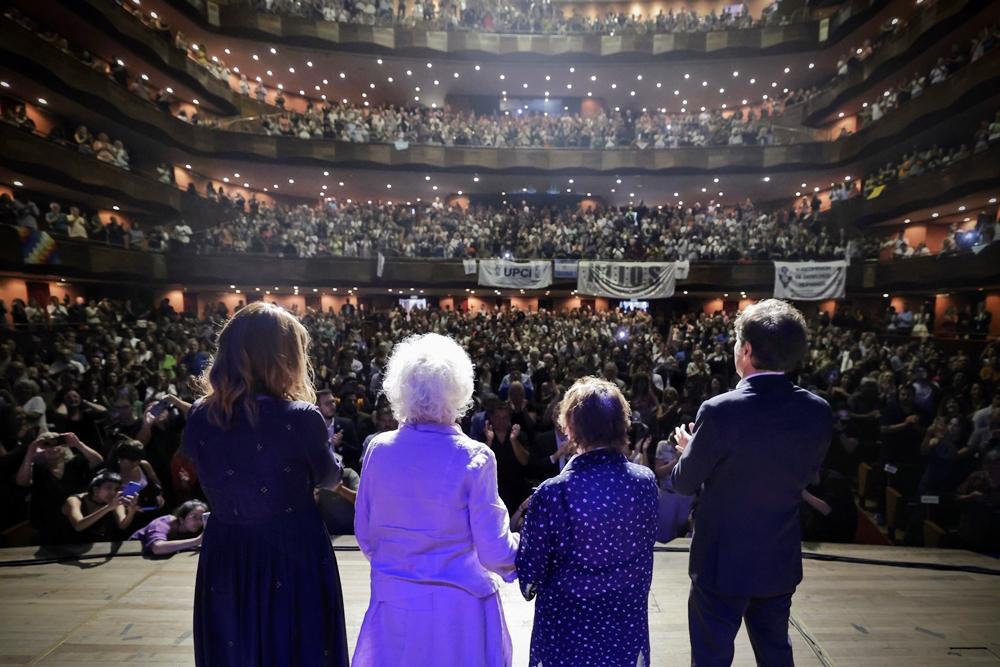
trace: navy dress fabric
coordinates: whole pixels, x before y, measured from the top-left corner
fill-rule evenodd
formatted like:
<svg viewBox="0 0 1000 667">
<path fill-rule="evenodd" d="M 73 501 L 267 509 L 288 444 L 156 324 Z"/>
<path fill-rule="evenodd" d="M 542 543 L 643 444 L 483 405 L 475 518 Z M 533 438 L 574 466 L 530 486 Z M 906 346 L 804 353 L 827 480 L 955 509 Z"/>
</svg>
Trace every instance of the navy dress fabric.
<svg viewBox="0 0 1000 667">
<path fill-rule="evenodd" d="M 652 578 L 653 550 L 657 526 L 657 485 L 652 470 L 628 462 L 620 452 L 599 448 L 573 458 L 558 476 L 545 481 L 533 495 L 522 528 L 516 564 L 522 593 L 530 600 L 537 595 L 529 661 L 530 667 L 633 667 L 649 664 L 648 596 Z"/>
<path fill-rule="evenodd" d="M 342 596 L 337 565 L 330 540 L 312 494 L 315 486 L 336 480 L 342 470 L 329 447 L 325 423 L 319 411 L 309 403 L 285 401 L 263 396 L 257 398 L 258 416 L 255 428 L 241 411 L 227 431 L 210 424 L 200 403 L 192 408 L 184 437 L 186 451 L 196 465 L 198 476 L 212 511 L 205 529 L 196 582 L 193 633 L 197 666 L 237 665 L 241 667 L 279 665 L 347 667 L 348 657 Z"/>
</svg>

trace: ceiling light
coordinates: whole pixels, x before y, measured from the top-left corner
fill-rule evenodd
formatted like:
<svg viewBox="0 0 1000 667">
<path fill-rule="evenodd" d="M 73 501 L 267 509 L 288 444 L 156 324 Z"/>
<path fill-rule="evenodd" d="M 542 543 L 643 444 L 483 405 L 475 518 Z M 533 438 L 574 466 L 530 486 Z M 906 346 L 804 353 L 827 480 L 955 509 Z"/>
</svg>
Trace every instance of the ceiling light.
<svg viewBox="0 0 1000 667">
<path fill-rule="evenodd" d="M 39 103 L 43 105 L 47 105 L 48 103 L 46 99 L 39 97 L 38 100 Z"/>
<path fill-rule="evenodd" d="M 277 53 L 277 51 L 275 47 L 271 47 L 270 49 L 270 53 L 274 55 L 278 54 Z"/>
<path fill-rule="evenodd" d="M 0 87 L 6 88 L 10 88 L 10 84 L 6 81 L 0 81 Z"/>
<path fill-rule="evenodd" d="M 22 182 L 19 180 L 15 180 L 14 182 L 13 180 L 13 185 L 17 187 L 23 187 L 23 182 Z"/>
</svg>

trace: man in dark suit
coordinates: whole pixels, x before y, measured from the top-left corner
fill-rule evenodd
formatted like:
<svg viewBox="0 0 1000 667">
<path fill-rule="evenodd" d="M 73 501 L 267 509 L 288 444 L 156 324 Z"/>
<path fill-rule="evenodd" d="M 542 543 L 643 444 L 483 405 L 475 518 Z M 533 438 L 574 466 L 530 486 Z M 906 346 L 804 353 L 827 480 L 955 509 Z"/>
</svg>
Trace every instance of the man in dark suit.
<svg viewBox="0 0 1000 667">
<path fill-rule="evenodd" d="M 746 308 L 736 319 L 735 366 L 741 380 L 735 389 L 704 402 L 693 424 L 675 429 L 676 447 L 682 454 L 672 473 L 673 488 L 681 494 L 699 494 L 690 558 L 689 630 L 692 648 L 692 664 L 703 667 L 732 664 L 735 639 L 741 623 L 745 620 L 758 665 L 781 667 L 794 664 L 787 628 L 792 595 L 802 578 L 800 519 L 801 493 L 816 475 L 832 438 L 832 413 L 826 401 L 794 385 L 784 374 L 794 369 L 807 350 L 807 327 L 800 312 L 784 301 L 769 299 Z"/>
</svg>

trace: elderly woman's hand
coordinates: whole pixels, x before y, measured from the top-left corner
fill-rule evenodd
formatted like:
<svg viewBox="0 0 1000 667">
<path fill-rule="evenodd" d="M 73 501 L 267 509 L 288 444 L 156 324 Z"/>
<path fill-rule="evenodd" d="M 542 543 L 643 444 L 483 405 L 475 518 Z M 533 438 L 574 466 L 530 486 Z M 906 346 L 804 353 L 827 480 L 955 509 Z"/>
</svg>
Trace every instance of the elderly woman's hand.
<svg viewBox="0 0 1000 667">
<path fill-rule="evenodd" d="M 530 506 L 533 495 L 524 500 L 511 518 L 511 530 L 514 532 L 519 532 L 523 526 L 524 516 Z"/>
</svg>

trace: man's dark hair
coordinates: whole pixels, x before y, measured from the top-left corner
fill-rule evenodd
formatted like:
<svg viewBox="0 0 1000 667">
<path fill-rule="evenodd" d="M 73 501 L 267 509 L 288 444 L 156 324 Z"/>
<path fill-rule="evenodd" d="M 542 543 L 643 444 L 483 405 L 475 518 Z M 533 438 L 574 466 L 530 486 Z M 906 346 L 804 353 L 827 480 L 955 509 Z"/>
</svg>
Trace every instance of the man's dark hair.
<svg viewBox="0 0 1000 667">
<path fill-rule="evenodd" d="M 768 299 L 747 307 L 739 314 L 735 322 L 735 333 L 738 341 L 750 343 L 752 352 L 752 362 L 755 368 L 759 370 L 788 372 L 793 370 L 804 356 L 807 348 L 807 327 L 804 317 L 794 306 L 777 299 Z"/>
<path fill-rule="evenodd" d="M 316 402 L 318 403 L 321 398 L 328 396 L 333 397 L 333 392 L 329 389 L 322 389 L 317 391 L 316 392 Z"/>
</svg>

